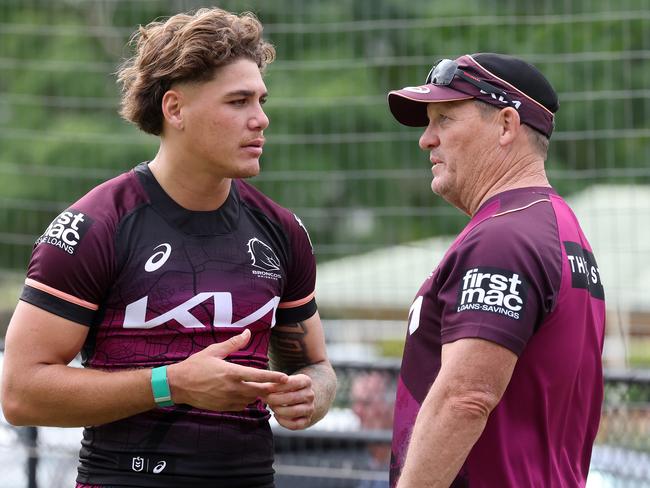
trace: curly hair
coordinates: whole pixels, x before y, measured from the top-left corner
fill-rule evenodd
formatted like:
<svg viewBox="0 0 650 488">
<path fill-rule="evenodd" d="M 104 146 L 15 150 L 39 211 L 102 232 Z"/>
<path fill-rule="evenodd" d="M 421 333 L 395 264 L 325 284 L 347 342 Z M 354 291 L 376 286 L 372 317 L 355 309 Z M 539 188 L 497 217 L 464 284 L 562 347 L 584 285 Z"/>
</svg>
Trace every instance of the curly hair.
<svg viewBox="0 0 650 488">
<path fill-rule="evenodd" d="M 262 70 L 275 59 L 275 48 L 262 39 L 262 25 L 252 13 L 247 12 L 237 15 L 218 8 L 202 8 L 193 13 L 183 13 L 172 16 L 163 22 L 155 21 L 140 27 L 132 36 L 130 43 L 135 46 L 135 54 L 123 63 L 117 73 L 117 81 L 122 84 L 122 92 L 120 116 L 135 124 L 143 131 L 155 135 L 161 135 L 163 127 L 162 98 L 174 83 L 209 81 L 214 75 L 216 69 L 241 58 L 251 59 Z"/>
</svg>

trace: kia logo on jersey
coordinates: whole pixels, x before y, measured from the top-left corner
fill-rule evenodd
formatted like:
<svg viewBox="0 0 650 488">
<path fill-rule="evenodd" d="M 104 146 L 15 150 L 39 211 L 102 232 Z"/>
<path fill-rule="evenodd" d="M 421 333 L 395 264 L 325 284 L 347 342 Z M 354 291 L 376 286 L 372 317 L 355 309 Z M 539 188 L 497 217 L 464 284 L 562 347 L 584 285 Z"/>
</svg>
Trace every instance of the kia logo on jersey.
<svg viewBox="0 0 650 488">
<path fill-rule="evenodd" d="M 486 267 L 477 267 L 466 270 L 459 285 L 456 312 L 471 311 L 478 311 L 494 313 L 518 320 L 522 317 L 525 309 L 526 295 L 528 285 L 519 273 L 498 268 Z"/>
<path fill-rule="evenodd" d="M 74 209 L 70 208 L 57 216 L 38 239 L 35 245 L 44 244 L 48 244 L 61 249 L 71 255 L 75 254 L 77 248 L 83 237 L 94 221 L 85 214 Z"/>
<path fill-rule="evenodd" d="M 270 327 L 275 326 L 275 314 L 280 301 L 280 297 L 274 296 L 256 310 L 246 316 L 241 318 L 233 323 L 233 310 L 235 310 L 231 293 L 227 292 L 201 292 L 173 308 L 162 313 L 156 308 L 158 315 L 154 315 L 153 311 L 148 311 L 148 303 L 149 297 L 145 296 L 127 305 L 125 311 L 123 327 L 127 329 L 151 329 L 173 321 L 185 328 L 203 328 L 210 325 L 216 328 L 242 328 L 261 320 L 270 314 Z M 204 324 L 192 313 L 197 306 L 205 306 L 212 302 L 213 315 L 211 324 Z"/>
</svg>

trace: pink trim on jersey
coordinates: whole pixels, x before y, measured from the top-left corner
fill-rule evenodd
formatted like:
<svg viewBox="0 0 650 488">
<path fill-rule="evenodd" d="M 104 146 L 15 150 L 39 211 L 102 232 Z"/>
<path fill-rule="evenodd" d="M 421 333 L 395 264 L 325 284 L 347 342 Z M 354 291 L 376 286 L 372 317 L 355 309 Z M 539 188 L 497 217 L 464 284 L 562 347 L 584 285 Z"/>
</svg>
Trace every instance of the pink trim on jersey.
<svg viewBox="0 0 650 488">
<path fill-rule="evenodd" d="M 33 288 L 35 288 L 61 299 L 77 305 L 94 311 L 98 310 L 99 306 L 89 302 L 80 299 L 44 284 L 36 281 L 30 278 L 25 279 L 25 284 Z"/>
<path fill-rule="evenodd" d="M 499 213 L 494 214 L 492 217 L 496 217 L 519 211 L 526 209 L 538 203 L 545 202 L 551 202 L 551 200 L 547 199 L 541 199 L 530 203 L 528 205 L 521 207 L 509 210 Z"/>
<path fill-rule="evenodd" d="M 294 301 L 280 303 L 277 308 L 294 308 L 303 305 L 307 303 L 311 300 L 313 299 L 315 292 L 312 292 L 306 297 L 302 299 Z"/>
</svg>

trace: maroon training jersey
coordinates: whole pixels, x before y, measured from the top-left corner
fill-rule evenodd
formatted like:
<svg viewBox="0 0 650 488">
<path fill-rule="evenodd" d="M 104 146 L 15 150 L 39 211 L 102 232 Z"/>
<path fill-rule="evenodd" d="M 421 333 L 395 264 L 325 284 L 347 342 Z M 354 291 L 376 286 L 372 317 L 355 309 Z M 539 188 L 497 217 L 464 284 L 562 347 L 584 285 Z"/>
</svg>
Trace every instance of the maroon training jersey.
<svg viewBox="0 0 650 488">
<path fill-rule="evenodd" d="M 605 309 L 603 286 L 592 250 L 570 208 L 551 188 L 523 188 L 502 193 L 486 201 L 454 242 L 438 266 L 423 283 L 412 305 L 396 401 L 390 484 L 395 485 L 404 463 L 409 438 L 418 412 L 440 369 L 441 345 L 465 338 L 480 338 L 500 344 L 519 356 L 512 378 L 501 400 L 489 417 L 484 431 L 472 449 L 452 486 L 478 488 L 511 487 L 567 488 L 585 486 L 592 446 L 598 428 L 603 392 L 601 357 L 604 333 Z"/>
<path fill-rule="evenodd" d="M 180 361 L 210 345 L 224 341 L 248 327 L 253 335 L 247 347 L 227 357 L 229 361 L 258 368 L 268 368 L 268 346 L 273 324 L 301 321 L 314 315 L 315 262 L 309 237 L 300 220 L 243 181 L 234 180 L 227 201 L 216 211 L 195 212 L 183 209 L 166 194 L 154 178 L 145 162 L 133 170 L 98 186 L 57 217 L 36 242 L 21 299 L 60 316 L 90 327 L 82 352 L 84 366 L 113 371 L 142 367 L 154 367 Z M 77 482 L 105 485 L 135 485 L 145 487 L 264 487 L 273 485 L 273 445 L 266 407 L 259 401 L 242 412 L 212 412 L 181 405 L 153 410 L 117 422 L 84 429 Z"/>
</svg>

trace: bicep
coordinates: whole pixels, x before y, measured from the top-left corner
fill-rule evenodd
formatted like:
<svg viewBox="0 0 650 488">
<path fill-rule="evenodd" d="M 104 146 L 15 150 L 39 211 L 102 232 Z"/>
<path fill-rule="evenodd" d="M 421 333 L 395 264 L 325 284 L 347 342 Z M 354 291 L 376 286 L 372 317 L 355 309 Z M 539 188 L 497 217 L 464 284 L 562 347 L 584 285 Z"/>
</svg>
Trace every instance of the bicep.
<svg viewBox="0 0 650 488">
<path fill-rule="evenodd" d="M 7 331 L 5 343 L 4 368 L 14 369 L 16 372 L 40 365 L 60 364 L 67 365 L 80 352 L 90 328 L 46 311 L 21 300 L 19 301 L 11 320 Z"/>
<path fill-rule="evenodd" d="M 292 372 L 309 365 L 327 361 L 324 333 L 318 311 L 308 319 L 294 323 L 278 324 L 271 330 L 270 349 L 271 361 L 276 369 L 287 372 Z"/>
<path fill-rule="evenodd" d="M 442 345 L 441 370 L 435 382 L 444 385 L 449 395 L 464 397 L 474 396 L 485 402 L 487 407 L 494 408 L 503 395 L 512 375 L 517 359 L 517 355 L 507 348 L 488 340 L 472 338 L 465 338 Z"/>
</svg>

